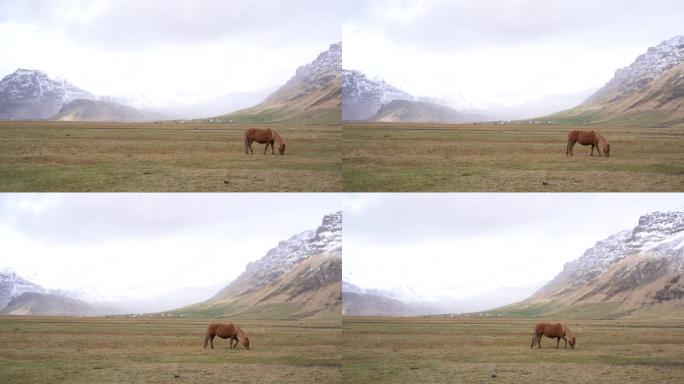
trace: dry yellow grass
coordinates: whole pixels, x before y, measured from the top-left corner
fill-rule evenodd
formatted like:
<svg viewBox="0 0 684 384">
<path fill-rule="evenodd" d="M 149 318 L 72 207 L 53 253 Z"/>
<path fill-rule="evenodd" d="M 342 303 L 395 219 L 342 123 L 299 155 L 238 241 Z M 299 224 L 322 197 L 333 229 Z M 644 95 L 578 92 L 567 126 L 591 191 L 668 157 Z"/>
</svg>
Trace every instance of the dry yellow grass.
<svg viewBox="0 0 684 384">
<path fill-rule="evenodd" d="M 577 336 L 577 345 L 575 349 L 555 349 L 555 340 L 543 338 L 542 349 L 530 349 L 532 329 L 537 320 L 517 320 L 505 319 L 487 320 L 419 318 L 376 318 L 344 317 L 343 321 L 344 347 L 343 382 L 348 383 L 609 383 L 684 383 L 684 323 L 681 319 L 674 321 L 565 321 Z"/>
<path fill-rule="evenodd" d="M 248 351 L 243 348 L 229 350 L 227 341 L 220 339 L 214 341 L 216 349 L 203 349 L 204 332 L 210 320 L 170 320 L 140 318 L 135 319 L 16 317 L 0 317 L 0 383 L 120 383 L 124 382 L 147 383 L 208 383 L 229 382 L 252 383 L 341 383 L 341 327 L 339 321 L 259 321 L 240 320 L 239 324 L 251 335 L 252 349 Z"/>
<path fill-rule="evenodd" d="M 256 125 L 178 124 L 122 124 L 49 122 L 0 122 L 0 191 L 202 191 L 225 192 L 268 191 L 339 191 L 341 187 L 341 127 L 333 125 L 269 125 L 281 133 L 287 144 L 287 156 L 263 155 L 264 145 L 252 144 L 256 154 L 251 156 L 244 154 L 243 129 Z"/>
<path fill-rule="evenodd" d="M 354 124 L 344 123 L 343 128 L 343 191 L 524 191 L 684 191 L 684 128 L 660 128 L 580 127 L 580 129 L 599 129 L 612 145 L 611 158 L 589 157 L 589 147 L 575 146 L 575 157 L 568 158 L 565 154 L 567 132 L 574 127 L 561 126 L 517 125 L 492 126 L 476 125 L 402 124 Z"/>
</svg>

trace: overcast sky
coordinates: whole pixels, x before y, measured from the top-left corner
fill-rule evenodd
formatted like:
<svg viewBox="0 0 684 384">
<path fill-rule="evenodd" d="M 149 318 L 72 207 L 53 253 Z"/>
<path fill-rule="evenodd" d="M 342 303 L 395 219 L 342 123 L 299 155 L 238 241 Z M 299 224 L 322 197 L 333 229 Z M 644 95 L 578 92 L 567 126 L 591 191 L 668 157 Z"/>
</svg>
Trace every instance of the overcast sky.
<svg viewBox="0 0 684 384">
<path fill-rule="evenodd" d="M 76 289 L 92 287 L 106 297 L 116 297 L 129 294 L 138 297 L 153 296 L 174 289 L 188 287 L 202 287 L 231 281 L 244 271 L 246 264 L 263 256 L 279 242 L 303 231 L 318 228 L 325 214 L 340 211 L 341 195 L 331 194 L 99 194 L 0 194 L 0 236 L 2 243 L 0 269 L 11 268 L 21 276 L 47 288 L 62 289 Z"/>
<path fill-rule="evenodd" d="M 79 87 L 99 95 L 117 95 L 141 93 L 151 99 L 208 98 L 232 92 L 252 91 L 281 85 L 293 75 L 297 67 L 312 61 L 331 44 L 341 41 L 341 16 L 337 0 L 306 1 L 302 0 L 174 0 L 24 0 L 20 1 L 0 0 L 0 78 L 19 68 L 44 70 L 50 77 L 62 77 Z"/>
<path fill-rule="evenodd" d="M 640 216 L 651 212 L 684 209 L 684 196 L 680 194 L 535 194 L 468 193 L 462 194 L 350 194 L 344 195 L 344 238 L 343 279 L 365 288 L 388 289 L 407 286 L 422 296 L 463 298 L 506 287 L 538 286 L 551 279 L 562 270 L 564 263 L 578 258 L 598 241 L 622 230 L 632 230 L 637 224 Z"/>
<path fill-rule="evenodd" d="M 648 48 L 674 36 L 683 34 L 684 2 L 677 0 L 603 0 L 597 1 L 575 0 L 380 0 L 371 2 L 348 0 L 349 14 L 343 25 L 344 54 L 343 68 L 361 70 L 372 78 L 378 77 L 415 95 L 439 97 L 460 95 L 478 105 L 496 104 L 511 105 L 551 94 L 572 94 L 603 86 L 612 77 L 616 69 L 629 65 Z"/>
</svg>

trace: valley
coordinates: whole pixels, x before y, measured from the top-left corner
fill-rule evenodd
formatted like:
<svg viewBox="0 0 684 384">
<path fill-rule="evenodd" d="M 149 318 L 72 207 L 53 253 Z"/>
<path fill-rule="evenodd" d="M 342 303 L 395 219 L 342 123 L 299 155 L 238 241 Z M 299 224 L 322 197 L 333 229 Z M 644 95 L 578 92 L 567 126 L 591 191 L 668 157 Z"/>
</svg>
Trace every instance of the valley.
<svg viewBox="0 0 684 384">
<path fill-rule="evenodd" d="M 146 191 L 174 192 L 189 191 L 237 192 L 242 191 L 339 191 L 341 187 L 341 126 L 332 124 L 310 125 L 287 124 L 265 125 L 280 132 L 288 146 L 286 156 L 263 154 L 264 145 L 253 144 L 255 155 L 249 156 L 244 153 L 243 131 L 259 124 L 204 124 L 146 123 L 18 122 L 0 122 L 0 191 L 78 191 L 82 192 L 111 191 L 141 192 Z"/>
<path fill-rule="evenodd" d="M 252 349 L 246 350 L 240 345 L 239 349 L 229 350 L 227 340 L 214 339 L 215 349 L 202 349 L 206 325 L 213 321 L 228 321 L 224 319 L 196 319 L 98 318 L 0 316 L 0 382 L 12 383 L 58 382 L 81 383 L 110 383 L 133 382 L 160 383 L 176 382 L 197 383 L 233 382 L 252 383 L 341 383 L 342 347 L 342 331 L 339 319 L 323 321 L 244 320 L 237 322 L 250 336 Z"/>
<path fill-rule="evenodd" d="M 596 127 L 520 124 L 493 125 L 473 124 L 347 123 L 343 123 L 343 190 L 348 192 L 361 191 L 425 191 L 446 192 L 450 191 L 485 192 L 506 191 L 529 192 L 533 191 L 544 192 L 579 191 L 590 192 L 629 191 L 684 191 L 684 128 Z M 567 133 L 572 129 L 595 129 L 602 132 L 612 147 L 610 158 L 589 157 L 590 147 L 575 146 L 574 157 L 565 157 Z"/>
<path fill-rule="evenodd" d="M 563 320 L 574 332 L 577 338 L 576 349 L 564 349 L 562 340 L 559 349 L 555 349 L 555 340 L 543 338 L 542 349 L 530 349 L 532 330 L 539 319 L 517 319 L 429 318 L 415 317 L 393 318 L 371 317 L 343 317 L 343 379 L 345 383 L 433 383 L 456 382 L 483 383 L 499 382 L 512 383 L 547 382 L 556 383 L 599 382 L 606 383 L 647 382 L 680 382 L 684 380 L 684 363 L 681 358 L 684 348 L 684 323 L 681 319 L 641 321 L 633 320 L 615 321 Z M 551 323 L 561 319 L 543 319 Z"/>
</svg>

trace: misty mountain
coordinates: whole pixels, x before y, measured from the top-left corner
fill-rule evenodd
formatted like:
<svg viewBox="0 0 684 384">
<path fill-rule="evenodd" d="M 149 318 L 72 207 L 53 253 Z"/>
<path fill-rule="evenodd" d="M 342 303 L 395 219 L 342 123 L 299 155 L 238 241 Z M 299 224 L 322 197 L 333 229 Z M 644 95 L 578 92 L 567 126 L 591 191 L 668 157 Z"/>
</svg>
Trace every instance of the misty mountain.
<svg viewBox="0 0 684 384">
<path fill-rule="evenodd" d="M 110 313 L 111 309 L 96 307 L 81 300 L 58 295 L 34 292 L 25 292 L 10 300 L 6 307 L 0 310 L 0 315 L 30 315 L 53 316 L 92 316 Z"/>
<path fill-rule="evenodd" d="M 96 99 L 94 95 L 75 86 L 64 80 L 57 80 L 49 78 L 46 73 L 38 70 L 17 69 L 14 73 L 5 76 L 0 82 L 0 120 L 49 119 L 58 113 L 63 105 L 77 99 Z"/>
<path fill-rule="evenodd" d="M 39 285 L 29 281 L 20 276 L 15 272 L 10 269 L 6 269 L 0 272 L 0 310 L 4 308 L 13 298 L 17 297 L 26 292 L 32 292 L 45 293 L 48 291 Z"/>
<path fill-rule="evenodd" d="M 342 243 L 342 212 L 325 215 L 321 224 L 316 230 L 305 231 L 281 242 L 260 259 L 247 265 L 245 271 L 232 282 L 207 301 L 176 310 L 175 312 L 198 316 L 222 316 L 260 318 L 283 318 L 334 317 L 339 316 L 342 301 L 340 292 Z"/>
<path fill-rule="evenodd" d="M 381 106 L 377 113 L 369 118 L 368 121 L 387 122 L 415 122 L 438 123 L 446 123 L 463 122 L 468 119 L 462 114 L 451 108 L 426 102 L 403 100 L 394 100 Z"/>
<path fill-rule="evenodd" d="M 246 123 L 255 122 L 299 122 L 322 123 L 336 123 L 340 121 L 340 110 L 342 105 L 340 76 L 342 56 L 342 43 L 331 44 L 328 50 L 319 54 L 315 60 L 298 68 L 294 76 L 278 89 L 257 105 L 228 114 L 219 116 L 210 120 L 242 122 Z"/>
<path fill-rule="evenodd" d="M 518 287 L 502 287 L 487 292 L 461 297 L 450 297 L 447 293 L 437 294 L 422 294 L 405 285 L 388 289 L 372 289 L 362 288 L 349 282 L 343 281 L 342 289 L 343 293 L 343 313 L 347 315 L 370 316 L 397 316 L 430 315 L 452 313 L 460 313 L 481 311 L 501 305 L 526 298 L 540 286 L 533 285 Z"/>
<path fill-rule="evenodd" d="M 381 80 L 369 80 L 363 72 L 355 70 L 348 70 L 342 69 L 342 119 L 345 121 L 361 121 L 369 119 L 377 113 L 383 104 L 387 104 L 394 100 L 405 100 L 412 101 L 416 99 L 413 96 Z"/>
<path fill-rule="evenodd" d="M 230 93 L 208 100 L 183 103 L 174 103 L 163 106 L 152 106 L 140 107 L 133 103 L 123 103 L 136 106 L 139 109 L 144 112 L 160 114 L 166 116 L 171 119 L 196 119 L 219 115 L 232 112 L 258 104 L 275 90 L 271 88 L 249 92 L 236 92 Z"/>
<path fill-rule="evenodd" d="M 462 112 L 438 102 L 435 98 L 416 97 L 381 80 L 371 80 L 363 72 L 356 70 L 342 70 L 342 120 L 347 121 L 367 121 L 390 122 L 452 123 L 488 120 L 479 113 Z"/>
<path fill-rule="evenodd" d="M 162 115 L 143 112 L 127 105 L 109 101 L 82 99 L 76 99 L 62 106 L 58 114 L 52 117 L 51 120 L 62 121 L 80 121 L 103 122 L 134 122 L 147 121 L 165 118 Z"/>
<path fill-rule="evenodd" d="M 579 258 L 566 264 L 561 272 L 547 284 L 526 300 L 501 308 L 506 312 L 528 316 L 532 315 L 601 318 L 656 316 L 681 316 L 684 312 L 684 281 L 681 277 L 684 272 L 684 211 L 670 212 L 656 212 L 640 217 L 638 225 L 631 230 L 619 232 L 599 241 Z"/>
<path fill-rule="evenodd" d="M 617 70 L 613 78 L 604 86 L 575 108 L 549 116 L 548 118 L 561 122 L 577 124 L 616 124 L 639 125 L 674 125 L 684 123 L 684 36 L 677 36 L 650 48 L 627 67 Z"/>
</svg>

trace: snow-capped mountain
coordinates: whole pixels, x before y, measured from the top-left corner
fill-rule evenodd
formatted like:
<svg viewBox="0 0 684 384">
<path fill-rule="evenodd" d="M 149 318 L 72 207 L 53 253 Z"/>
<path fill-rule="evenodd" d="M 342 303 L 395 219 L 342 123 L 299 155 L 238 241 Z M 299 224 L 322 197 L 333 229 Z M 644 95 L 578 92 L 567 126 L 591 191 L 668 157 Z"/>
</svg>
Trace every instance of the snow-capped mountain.
<svg viewBox="0 0 684 384">
<path fill-rule="evenodd" d="M 17 69 L 14 73 L 5 76 L 0 82 L 0 119 L 47 119 L 57 114 L 63 105 L 77 99 L 96 99 L 94 95 L 75 86 L 64 80 L 50 79 L 46 73 L 38 70 Z"/>
<path fill-rule="evenodd" d="M 684 62 L 684 36 L 677 36 L 662 42 L 656 46 L 648 48 L 647 52 L 641 55 L 629 66 L 617 70 L 613 78 L 606 84 L 605 89 L 612 88 L 617 88 L 626 93 L 637 92 L 644 89 L 647 84 L 658 78 L 668 70 Z M 596 95 L 592 96 L 589 100 L 601 96 L 601 90 Z"/>
<path fill-rule="evenodd" d="M 11 299 L 17 297 L 23 293 L 30 292 L 47 293 L 46 289 L 21 277 L 17 273 L 10 269 L 7 269 L 0 271 L 0 309 L 4 308 L 9 303 Z"/>
<path fill-rule="evenodd" d="M 341 257 L 342 247 L 342 211 L 331 214 L 325 215 L 320 226 L 314 231 L 308 230 L 293 236 L 286 240 L 279 242 L 277 246 L 268 251 L 264 257 L 247 265 L 245 272 L 237 278 L 236 282 L 247 280 L 251 282 L 250 289 L 258 288 L 270 283 L 289 271 L 304 260 L 314 255 L 326 253 Z"/>
<path fill-rule="evenodd" d="M 342 43 L 330 44 L 328 50 L 321 53 L 310 63 L 299 67 L 292 78 L 270 95 L 262 102 L 255 106 L 217 117 L 212 120 L 242 122 L 252 122 L 256 121 L 269 122 L 289 121 L 294 122 L 340 122 L 341 93 L 340 76 L 341 71 Z"/>
<path fill-rule="evenodd" d="M 339 316 L 341 303 L 342 247 L 342 211 L 324 216 L 321 225 L 314 231 L 305 231 L 280 242 L 262 258 L 249 264 L 241 275 L 208 301 L 177 310 L 180 313 L 195 314 L 213 313 L 233 316 L 239 314 L 260 317 L 273 317 L 277 311 L 277 316 L 294 317 L 327 316 Z"/>
<path fill-rule="evenodd" d="M 405 100 L 414 101 L 415 97 L 381 80 L 373 80 L 368 78 L 362 71 L 342 69 L 342 119 L 346 121 L 365 120 L 376 114 L 382 105 L 390 102 L 394 100 Z"/>
<path fill-rule="evenodd" d="M 676 36 L 650 48 L 627 67 L 617 70 L 613 78 L 576 108 L 555 114 L 550 117 L 560 121 L 569 119 L 573 122 L 594 123 L 612 123 L 650 125 L 668 125 L 681 123 L 684 118 L 684 36 Z"/>
<path fill-rule="evenodd" d="M 536 294 L 546 294 L 558 282 L 563 282 L 565 287 L 571 281 L 573 286 L 582 286 L 588 283 L 626 257 L 638 254 L 645 254 L 652 258 L 663 257 L 671 258 L 672 262 L 682 265 L 684 252 L 684 212 L 657 212 L 642 216 L 639 220 L 639 224 L 633 229 L 619 232 L 603 240 L 599 241 L 579 258 L 566 264 L 563 270 L 555 279 Z"/>
<path fill-rule="evenodd" d="M 527 300 L 511 307 L 524 308 L 535 307 L 543 314 L 558 312 L 577 313 L 582 308 L 593 315 L 599 316 L 622 316 L 634 313 L 644 313 L 649 311 L 674 309 L 684 311 L 684 281 L 680 282 L 680 277 L 684 272 L 684 210 L 668 212 L 656 212 L 640 217 L 638 225 L 631 230 L 620 232 L 598 242 L 578 259 L 567 263 L 559 274 Z"/>
</svg>

